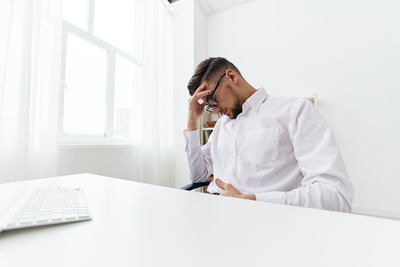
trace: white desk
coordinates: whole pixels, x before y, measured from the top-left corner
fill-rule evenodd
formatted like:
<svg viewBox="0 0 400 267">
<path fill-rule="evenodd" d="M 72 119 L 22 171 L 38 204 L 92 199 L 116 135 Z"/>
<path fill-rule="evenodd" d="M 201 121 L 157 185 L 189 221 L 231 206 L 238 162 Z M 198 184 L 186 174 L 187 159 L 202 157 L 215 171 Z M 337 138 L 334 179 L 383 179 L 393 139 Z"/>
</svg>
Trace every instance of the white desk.
<svg viewBox="0 0 400 267">
<path fill-rule="evenodd" d="M 20 195 L 31 187 L 52 184 L 78 186 L 83 187 L 93 216 L 91 221 L 6 232 L 0 234 L 0 267 L 19 266 L 93 266 L 97 267 L 144 266 L 282 266 L 294 267 L 301 266 L 316 266 L 320 267 L 335 266 L 400 266 L 400 221 L 271 204 L 186 191 L 143 184 L 88 174 L 76 175 L 4 184 L 0 184 L 0 212 Z"/>
</svg>

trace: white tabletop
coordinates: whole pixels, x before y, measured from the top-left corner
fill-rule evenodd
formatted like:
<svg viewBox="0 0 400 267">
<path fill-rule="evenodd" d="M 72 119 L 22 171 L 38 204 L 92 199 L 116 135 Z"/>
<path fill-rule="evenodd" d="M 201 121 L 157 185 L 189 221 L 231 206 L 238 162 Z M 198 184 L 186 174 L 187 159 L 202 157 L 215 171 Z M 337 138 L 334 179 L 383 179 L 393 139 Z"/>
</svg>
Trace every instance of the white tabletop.
<svg viewBox="0 0 400 267">
<path fill-rule="evenodd" d="M 159 267 L 170 266 L 296 266 L 400 266 L 400 222 L 393 220 L 258 202 L 224 197 L 156 186 L 88 174 L 75 175 L 4 184 L 0 184 L 0 213 L 22 194 L 33 187 L 53 184 L 83 187 L 94 220 L 82 222 L 5 232 L 0 234 L 0 266 L 97 266 L 155 266 Z"/>
</svg>

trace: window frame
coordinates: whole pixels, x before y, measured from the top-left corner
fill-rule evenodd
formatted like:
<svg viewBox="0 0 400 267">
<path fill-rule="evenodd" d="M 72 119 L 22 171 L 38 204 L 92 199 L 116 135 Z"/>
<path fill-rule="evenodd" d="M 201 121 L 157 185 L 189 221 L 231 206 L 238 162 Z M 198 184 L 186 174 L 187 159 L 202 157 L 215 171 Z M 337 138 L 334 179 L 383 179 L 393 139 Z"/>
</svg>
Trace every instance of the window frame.
<svg viewBox="0 0 400 267">
<path fill-rule="evenodd" d="M 94 0 L 87 0 L 88 8 L 87 13 L 88 15 L 87 26 L 86 30 L 74 25 L 63 19 L 62 24 L 62 42 L 61 65 L 60 85 L 59 108 L 58 139 L 59 145 L 125 145 L 123 144 L 130 145 L 134 144 L 139 140 L 133 140 L 129 141 L 125 139 L 114 138 L 114 97 L 115 73 L 116 55 L 120 56 L 130 61 L 143 69 L 143 61 L 97 37 L 93 35 L 94 12 Z M 69 135 L 64 133 L 63 129 L 64 111 L 64 91 L 66 90 L 67 86 L 65 82 L 68 36 L 69 34 L 73 34 L 94 45 L 96 45 L 106 50 L 107 54 L 107 71 L 106 90 L 105 127 L 105 136 Z"/>
</svg>

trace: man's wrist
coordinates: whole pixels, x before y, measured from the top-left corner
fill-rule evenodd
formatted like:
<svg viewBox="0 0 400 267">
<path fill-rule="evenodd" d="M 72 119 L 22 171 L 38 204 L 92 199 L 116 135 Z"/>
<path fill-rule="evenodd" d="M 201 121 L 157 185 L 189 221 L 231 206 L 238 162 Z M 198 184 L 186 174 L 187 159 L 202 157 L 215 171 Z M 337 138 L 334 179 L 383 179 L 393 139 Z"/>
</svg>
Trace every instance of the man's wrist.
<svg viewBox="0 0 400 267">
<path fill-rule="evenodd" d="M 195 122 L 191 122 L 189 121 L 187 125 L 187 131 L 192 131 L 197 130 L 197 121 Z"/>
<path fill-rule="evenodd" d="M 240 197 L 244 199 L 252 200 L 256 200 L 256 198 L 255 194 L 242 194 Z"/>
</svg>

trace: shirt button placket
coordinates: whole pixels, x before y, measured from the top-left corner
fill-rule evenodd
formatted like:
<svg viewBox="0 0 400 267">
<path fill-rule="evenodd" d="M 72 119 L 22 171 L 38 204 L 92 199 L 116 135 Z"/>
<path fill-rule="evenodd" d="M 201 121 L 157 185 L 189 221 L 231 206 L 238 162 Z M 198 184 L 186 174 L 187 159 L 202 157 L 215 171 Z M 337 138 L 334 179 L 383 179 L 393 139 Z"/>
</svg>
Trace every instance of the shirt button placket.
<svg viewBox="0 0 400 267">
<path fill-rule="evenodd" d="M 234 126 L 233 137 L 233 155 L 231 160 L 232 164 L 229 177 L 229 183 L 232 183 L 232 178 L 237 161 L 237 138 L 238 132 L 241 126 L 242 122 L 242 118 L 240 117 L 241 118 L 237 118 L 236 125 Z"/>
</svg>

